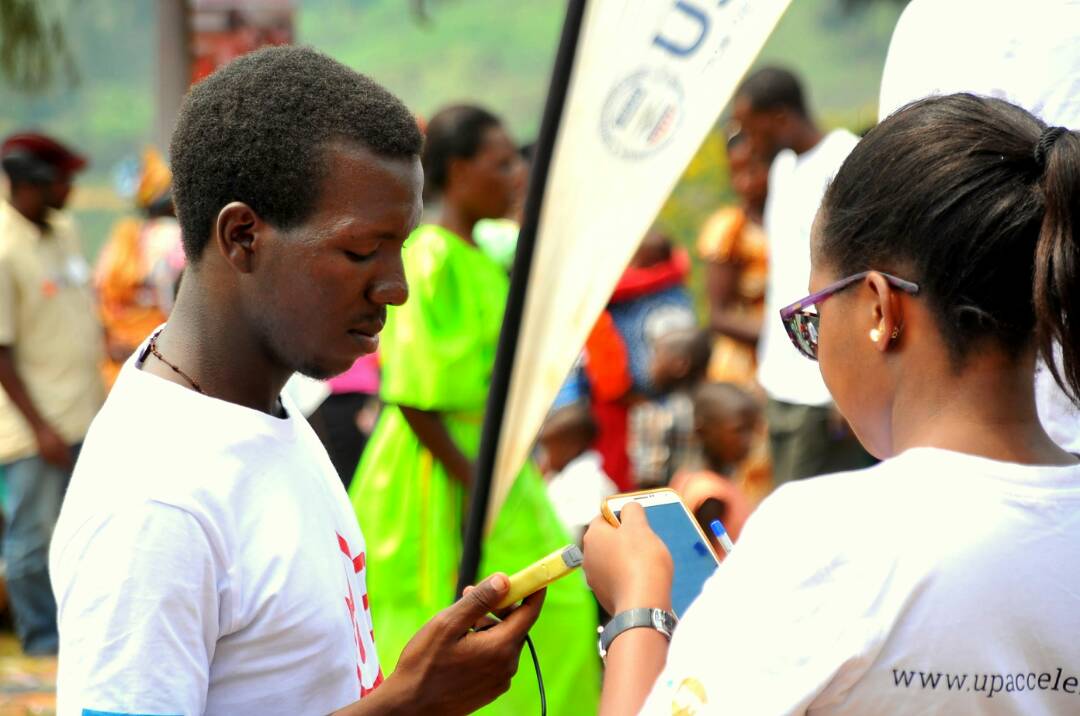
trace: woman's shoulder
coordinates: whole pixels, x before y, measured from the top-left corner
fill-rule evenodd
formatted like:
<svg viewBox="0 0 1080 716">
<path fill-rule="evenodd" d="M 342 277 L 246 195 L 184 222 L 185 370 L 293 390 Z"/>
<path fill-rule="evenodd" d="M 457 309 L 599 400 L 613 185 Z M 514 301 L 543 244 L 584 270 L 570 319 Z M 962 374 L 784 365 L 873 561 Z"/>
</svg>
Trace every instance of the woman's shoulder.
<svg viewBox="0 0 1080 716">
<path fill-rule="evenodd" d="M 404 254 L 407 266 L 423 267 L 432 271 L 451 266 L 474 264 L 478 257 L 489 263 L 494 263 L 476 247 L 449 230 L 436 224 L 422 224 L 415 229 L 406 241 Z"/>
<path fill-rule="evenodd" d="M 897 478 L 903 467 L 895 460 L 889 460 L 867 468 L 803 479 L 784 484 L 767 497 L 751 516 L 748 524 L 757 523 L 758 531 L 779 531 L 788 536 L 798 534 L 813 542 L 817 549 L 844 551 L 856 542 L 869 543 L 875 535 L 881 535 L 894 529 L 896 520 L 910 519 L 912 507 L 907 502 L 916 503 L 925 500 L 925 495 L 917 496 L 911 494 Z"/>
<path fill-rule="evenodd" d="M 461 240 L 443 227 L 432 224 L 422 224 L 415 229 L 406 240 L 403 255 L 407 273 L 413 278 L 430 278 L 444 271 L 455 260 L 457 244 Z"/>
<path fill-rule="evenodd" d="M 406 252 L 413 255 L 422 254 L 443 255 L 453 250 L 453 242 L 458 239 L 448 230 L 435 224 L 421 224 L 414 229 L 407 239 L 405 244 Z"/>
</svg>

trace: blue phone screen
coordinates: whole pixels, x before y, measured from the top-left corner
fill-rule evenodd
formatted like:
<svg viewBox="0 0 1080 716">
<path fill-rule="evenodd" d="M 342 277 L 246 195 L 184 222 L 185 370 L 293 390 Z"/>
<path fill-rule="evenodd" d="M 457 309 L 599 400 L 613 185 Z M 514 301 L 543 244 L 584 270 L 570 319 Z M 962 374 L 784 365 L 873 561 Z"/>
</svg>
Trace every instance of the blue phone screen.
<svg viewBox="0 0 1080 716">
<path fill-rule="evenodd" d="M 716 559 L 682 506 L 674 503 L 647 506 L 645 510 L 650 527 L 665 544 L 671 554 L 674 565 L 674 574 L 672 590 L 672 607 L 677 617 L 681 618 L 687 609 L 700 593 L 706 580 L 711 576 L 717 567 Z M 616 518 L 621 514 L 616 512 Z"/>
</svg>

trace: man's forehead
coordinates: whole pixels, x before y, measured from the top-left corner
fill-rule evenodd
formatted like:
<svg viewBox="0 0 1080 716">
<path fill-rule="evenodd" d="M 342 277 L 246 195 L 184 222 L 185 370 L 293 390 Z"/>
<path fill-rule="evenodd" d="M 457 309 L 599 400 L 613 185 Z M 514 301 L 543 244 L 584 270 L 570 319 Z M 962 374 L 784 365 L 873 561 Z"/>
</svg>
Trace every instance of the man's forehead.
<svg viewBox="0 0 1080 716">
<path fill-rule="evenodd" d="M 315 201 L 315 213 L 325 215 L 337 224 L 367 223 L 371 221 L 415 222 L 422 208 L 423 174 L 418 156 L 394 157 L 381 156 L 360 145 L 349 143 L 328 144 L 324 149 L 325 172 L 321 189 Z"/>
</svg>

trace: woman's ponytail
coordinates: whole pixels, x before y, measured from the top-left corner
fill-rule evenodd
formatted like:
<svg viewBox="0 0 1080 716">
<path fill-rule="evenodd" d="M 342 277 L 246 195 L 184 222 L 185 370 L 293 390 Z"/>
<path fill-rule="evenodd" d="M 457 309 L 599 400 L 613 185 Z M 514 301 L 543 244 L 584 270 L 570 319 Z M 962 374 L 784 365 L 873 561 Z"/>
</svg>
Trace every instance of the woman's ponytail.
<svg viewBox="0 0 1080 716">
<path fill-rule="evenodd" d="M 1037 246 L 1033 290 L 1038 345 L 1055 379 L 1075 403 L 1080 403 L 1080 134 L 1056 126 L 1044 130 L 1035 148 L 1035 160 L 1043 169 L 1042 188 L 1045 199 L 1045 213 Z M 1056 345 L 1061 345 L 1061 362 L 1055 361 Z"/>
</svg>

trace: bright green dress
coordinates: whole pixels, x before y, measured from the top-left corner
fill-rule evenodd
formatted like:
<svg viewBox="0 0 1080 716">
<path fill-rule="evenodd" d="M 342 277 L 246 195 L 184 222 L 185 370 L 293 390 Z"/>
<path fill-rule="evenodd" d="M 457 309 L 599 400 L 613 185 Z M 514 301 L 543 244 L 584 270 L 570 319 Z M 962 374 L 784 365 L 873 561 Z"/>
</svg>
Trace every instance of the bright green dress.
<svg viewBox="0 0 1080 716">
<path fill-rule="evenodd" d="M 409 237 L 403 256 L 410 294 L 407 304 L 391 309 L 381 339 L 383 412 L 367 445 L 349 493 L 367 541 L 367 581 L 379 657 L 385 673 L 392 671 L 405 644 L 432 615 L 452 603 L 462 547 L 463 517 L 467 508 L 466 492 L 412 433 L 397 405 L 439 412 L 453 440 L 466 455 L 474 458 L 479 448 L 482 420 L 508 288 L 506 271 L 481 251 L 442 227 L 424 224 Z M 550 586 L 541 617 L 531 632 L 540 660 L 551 714 L 589 714 L 597 711 L 600 678 L 596 646 L 597 609 L 580 571 Z M 484 545 L 481 577 L 496 571 L 512 573 L 572 541 L 556 517 L 536 468 L 529 464 L 519 473 Z M 538 690 L 530 656 L 524 650 L 511 690 L 482 712 L 520 716 L 539 712 Z"/>
</svg>

